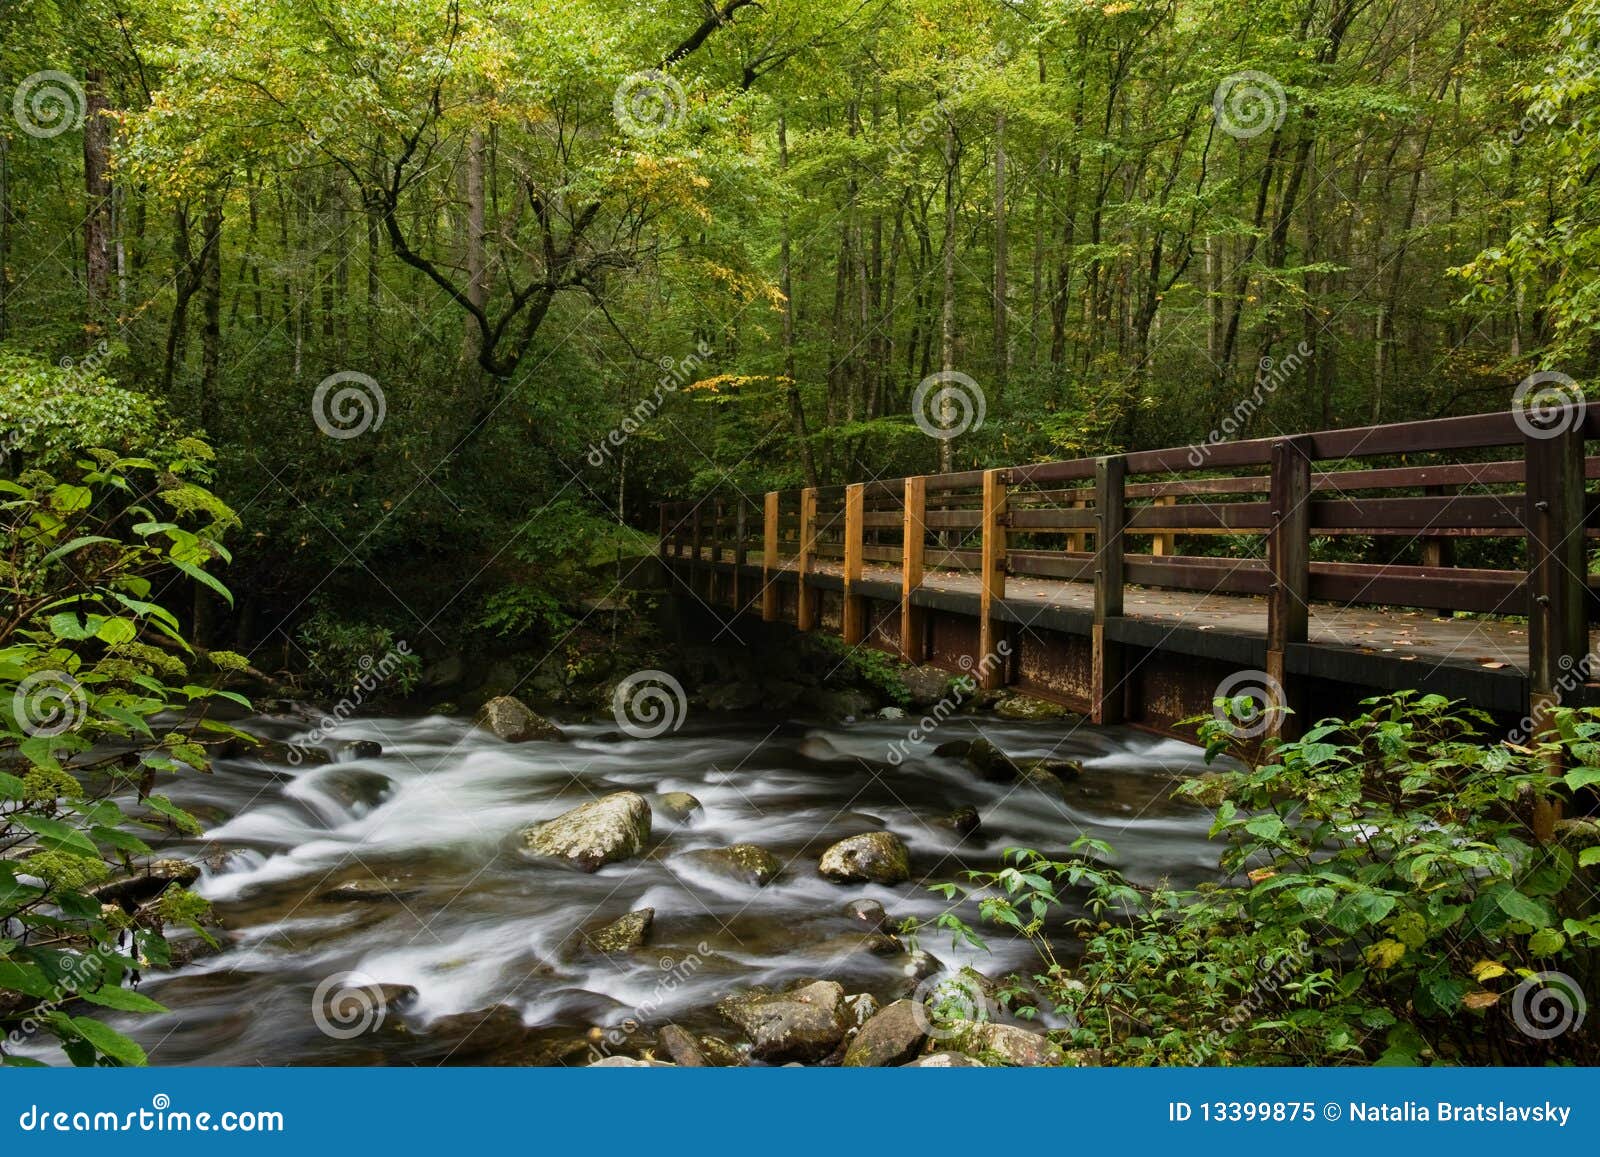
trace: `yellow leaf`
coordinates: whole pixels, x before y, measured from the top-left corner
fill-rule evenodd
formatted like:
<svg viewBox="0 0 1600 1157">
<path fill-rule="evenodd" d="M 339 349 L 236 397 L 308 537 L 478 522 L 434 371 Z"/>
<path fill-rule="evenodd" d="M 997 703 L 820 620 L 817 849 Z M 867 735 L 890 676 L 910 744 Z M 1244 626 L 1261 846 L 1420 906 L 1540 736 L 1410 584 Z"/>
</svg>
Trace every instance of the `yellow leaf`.
<svg viewBox="0 0 1600 1157">
<path fill-rule="evenodd" d="M 1492 979 L 1506 975 L 1508 970 L 1502 965 L 1490 960 L 1485 959 L 1477 962 L 1472 969 L 1473 976 L 1480 984 Z"/>
<path fill-rule="evenodd" d="M 1400 961 L 1406 953 L 1406 946 L 1398 940 L 1385 938 L 1368 947 L 1364 953 L 1368 962 L 1379 969 L 1388 969 Z"/>
</svg>

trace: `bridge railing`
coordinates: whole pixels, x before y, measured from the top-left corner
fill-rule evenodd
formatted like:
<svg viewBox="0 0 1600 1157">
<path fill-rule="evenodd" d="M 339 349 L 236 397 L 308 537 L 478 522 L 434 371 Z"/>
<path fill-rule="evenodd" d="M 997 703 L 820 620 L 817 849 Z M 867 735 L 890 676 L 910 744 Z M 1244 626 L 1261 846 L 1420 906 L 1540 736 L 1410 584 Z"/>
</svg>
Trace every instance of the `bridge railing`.
<svg viewBox="0 0 1600 1157">
<path fill-rule="evenodd" d="M 1415 607 L 1436 611 L 1528 616 L 1530 685 L 1547 689 L 1588 652 L 1588 622 L 1597 615 L 1584 553 L 1596 519 L 1585 480 L 1600 476 L 1600 458 L 1586 458 L 1586 440 L 1600 436 L 1600 410 L 1577 406 L 1542 414 L 1506 412 L 769 493 L 757 513 L 749 500 L 724 495 L 662 508 L 664 553 L 744 563 L 759 540 L 765 617 L 779 615 L 773 584 L 783 571 L 797 572 L 796 624 L 817 626 L 818 578 L 824 571 L 844 584 L 840 631 L 853 643 L 865 633 L 859 590 L 871 567 L 894 567 L 902 593 L 897 648 L 908 662 L 925 657 L 917 592 L 930 570 L 947 570 L 977 587 L 982 651 L 989 655 L 1007 628 L 1008 580 L 1057 579 L 1092 586 L 1097 687 L 1115 686 L 1117 655 L 1099 627 L 1122 614 L 1126 585 L 1264 598 L 1269 672 L 1280 679 L 1288 650 L 1309 640 L 1308 602 Z M 1095 715 L 1114 715 L 1108 691 Z M 762 533 L 733 531 L 740 517 Z"/>
</svg>

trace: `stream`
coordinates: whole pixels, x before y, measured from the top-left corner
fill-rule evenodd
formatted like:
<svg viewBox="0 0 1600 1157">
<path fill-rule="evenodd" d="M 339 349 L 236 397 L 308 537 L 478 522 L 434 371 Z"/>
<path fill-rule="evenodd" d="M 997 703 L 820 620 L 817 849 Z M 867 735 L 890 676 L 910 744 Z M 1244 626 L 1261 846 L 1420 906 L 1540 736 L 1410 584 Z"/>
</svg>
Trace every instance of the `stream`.
<svg viewBox="0 0 1600 1157">
<path fill-rule="evenodd" d="M 603 724 L 562 724 L 570 741 L 507 744 L 454 717 L 351 720 L 322 741 L 331 750 L 350 740 L 376 740 L 383 754 L 324 765 L 272 763 L 255 756 L 217 759 L 214 774 L 169 781 L 166 793 L 208 825 L 202 838 L 167 840 L 160 853 L 206 861 L 196 889 L 213 903 L 221 949 L 168 972 L 146 973 L 140 989 L 173 1012 L 107 1018 L 146 1047 L 152 1064 L 552 1064 L 595 1039 L 632 1043 L 668 1023 L 739 1039 L 713 1010 L 718 998 L 743 988 L 818 976 L 886 1001 L 909 994 L 917 961 L 907 951 L 873 954 L 844 905 L 861 897 L 881 901 L 892 919 L 931 919 L 948 905 L 926 885 L 999 864 L 1004 848 L 1020 845 L 1059 852 L 1080 832 L 1111 842 L 1120 868 L 1137 881 L 1188 885 L 1215 875 L 1217 849 L 1205 840 L 1209 813 L 1167 798 L 1173 781 L 1204 769 L 1198 748 L 1125 729 L 953 718 L 895 767 L 886 754 L 907 736 L 907 720 L 818 727 L 784 719 L 693 718 L 678 732 L 643 742 Z M 520 854 L 518 831 L 608 792 L 692 792 L 704 810 L 679 824 L 658 809 L 646 855 L 589 874 Z M 959 761 L 933 754 L 934 744 L 977 734 L 976 728 L 1008 754 L 1077 758 L 1086 770 L 1060 800 L 1033 787 L 985 783 Z M 910 848 L 913 881 L 897 886 L 832 884 L 817 874 L 817 858 L 831 842 L 886 827 Z M 947 969 L 969 964 L 990 977 L 1032 965 L 1033 947 L 987 929 L 988 953 L 928 929 L 917 945 Z M 745 842 L 769 848 L 786 866 L 778 880 L 760 888 L 710 872 L 681 853 Z M 647 947 L 609 956 L 590 950 L 580 934 L 645 906 L 656 912 Z M 281 716 L 244 720 L 247 730 L 283 742 L 306 737 L 310 724 Z M 983 827 L 964 839 L 932 820 L 965 804 L 977 807 Z M 327 1011 L 341 987 L 384 986 L 382 1000 Z M 338 887 L 384 880 L 392 897 L 342 899 Z M 960 915 L 976 927 L 976 904 L 966 903 Z"/>
</svg>

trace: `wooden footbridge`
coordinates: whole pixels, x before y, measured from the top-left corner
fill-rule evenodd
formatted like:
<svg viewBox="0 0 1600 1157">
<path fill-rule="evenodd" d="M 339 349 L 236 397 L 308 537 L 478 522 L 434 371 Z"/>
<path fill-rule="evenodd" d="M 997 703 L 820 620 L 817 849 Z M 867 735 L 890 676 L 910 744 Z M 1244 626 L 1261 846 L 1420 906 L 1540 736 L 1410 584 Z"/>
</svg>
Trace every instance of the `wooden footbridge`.
<svg viewBox="0 0 1600 1157">
<path fill-rule="evenodd" d="M 1343 712 L 1378 690 L 1413 688 L 1465 700 L 1509 720 L 1539 720 L 1548 704 L 1596 701 L 1588 632 L 1600 606 L 1587 567 L 1587 542 L 1600 525 L 1586 481 L 1600 475 L 1600 457 L 1586 457 L 1586 439 L 1600 438 L 1600 407 L 1518 411 L 767 493 L 764 500 L 729 492 L 661 506 L 661 553 L 667 568 L 700 600 L 719 611 L 841 634 L 844 640 L 1066 704 L 1100 722 L 1125 722 L 1178 736 L 1180 721 L 1210 710 L 1217 695 L 1264 689 L 1303 718 Z"/>
</svg>

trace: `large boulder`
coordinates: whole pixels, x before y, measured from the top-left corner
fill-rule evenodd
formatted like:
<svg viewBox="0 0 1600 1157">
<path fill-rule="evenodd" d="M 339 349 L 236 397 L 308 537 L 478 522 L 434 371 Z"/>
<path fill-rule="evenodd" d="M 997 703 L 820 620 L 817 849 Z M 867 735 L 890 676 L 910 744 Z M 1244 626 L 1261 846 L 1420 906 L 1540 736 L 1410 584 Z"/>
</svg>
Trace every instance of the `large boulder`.
<svg viewBox="0 0 1600 1157">
<path fill-rule="evenodd" d="M 667 1062 L 640 1059 L 618 1055 L 606 1057 L 593 1063 L 586 1067 L 635 1068 L 648 1067 L 675 1067 Z"/>
<path fill-rule="evenodd" d="M 585 933 L 584 938 L 589 947 L 599 952 L 609 954 L 624 952 L 643 946 L 648 939 L 653 922 L 654 908 L 644 908 L 626 914 L 619 919 L 597 930 Z"/>
<path fill-rule="evenodd" d="M 700 849 L 684 853 L 682 858 L 724 876 L 755 886 L 763 886 L 777 878 L 782 869 L 782 864 L 774 854 L 758 845 L 743 843 L 723 848 Z"/>
<path fill-rule="evenodd" d="M 962 1052 L 986 1058 L 1006 1066 L 1025 1067 L 1058 1066 L 1066 1064 L 1066 1056 L 1062 1049 L 1042 1035 L 1016 1026 L 989 1021 L 956 1021 L 947 1026 L 941 1034 L 947 1043 Z"/>
<path fill-rule="evenodd" d="M 955 740 L 939 745 L 933 754 L 961 760 L 987 782 L 1002 783 L 1012 782 L 1018 778 L 1019 770 L 1017 763 L 999 749 L 987 738 L 980 737 L 970 740 Z"/>
<path fill-rule="evenodd" d="M 751 1055 L 758 1060 L 776 1064 L 819 1061 L 833 1053 L 853 1024 L 842 985 L 829 981 L 815 981 L 781 994 L 755 990 L 726 998 L 717 1005 L 717 1012 L 739 1028 L 752 1043 Z"/>
<path fill-rule="evenodd" d="M 819 863 L 819 871 L 826 879 L 841 883 L 872 882 L 888 885 L 904 882 L 910 877 L 909 854 L 903 842 L 892 833 L 880 831 L 860 834 L 835 843 L 824 852 Z"/>
<path fill-rule="evenodd" d="M 605 864 L 631 857 L 641 852 L 651 833 L 651 812 L 647 801 L 636 792 L 624 791 L 611 794 L 577 807 L 549 821 L 533 825 L 522 832 L 523 845 L 528 854 L 565 859 L 585 871 L 594 871 Z"/>
<path fill-rule="evenodd" d="M 473 721 L 475 726 L 509 742 L 517 743 L 535 740 L 562 741 L 566 737 L 555 725 L 533 711 L 513 696 L 503 695 L 489 700 L 480 708 Z"/>
<path fill-rule="evenodd" d="M 912 1000 L 899 1000 L 890 1004 L 868 1020 L 850 1045 L 843 1060 L 845 1067 L 880 1067 L 901 1065 L 915 1057 L 926 1039 L 927 1013 Z"/>
</svg>

